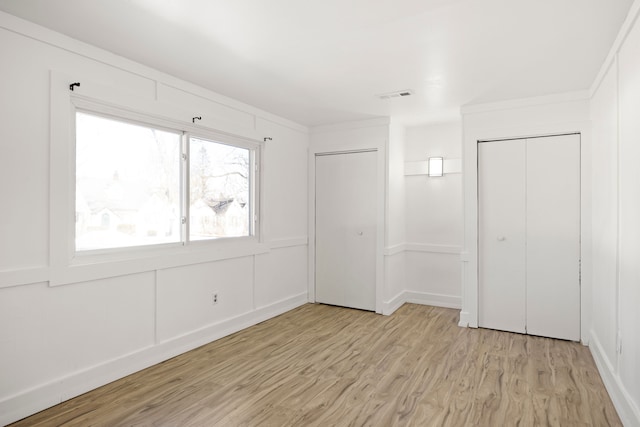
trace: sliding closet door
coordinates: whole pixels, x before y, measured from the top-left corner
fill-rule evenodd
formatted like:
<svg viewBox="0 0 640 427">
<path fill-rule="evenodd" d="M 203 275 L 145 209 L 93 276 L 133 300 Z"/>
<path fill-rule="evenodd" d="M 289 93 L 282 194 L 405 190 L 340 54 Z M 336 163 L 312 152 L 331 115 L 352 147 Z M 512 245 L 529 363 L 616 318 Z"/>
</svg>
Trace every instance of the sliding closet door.
<svg viewBox="0 0 640 427">
<path fill-rule="evenodd" d="M 377 151 L 316 155 L 316 240 L 315 281 L 316 301 L 323 303 L 375 311 L 377 211 Z"/>
<path fill-rule="evenodd" d="M 525 273 L 526 264 L 525 241 L 525 228 L 526 210 L 525 195 L 526 185 L 525 178 L 526 140 L 484 142 L 478 145 L 479 243 L 479 326 L 489 328 L 524 333 L 526 324 L 525 311 Z"/>
<path fill-rule="evenodd" d="M 527 277 L 527 330 L 529 334 L 572 340 L 580 340 L 580 279 L 580 135 L 566 135 L 531 139 L 527 140 Z"/>
</svg>

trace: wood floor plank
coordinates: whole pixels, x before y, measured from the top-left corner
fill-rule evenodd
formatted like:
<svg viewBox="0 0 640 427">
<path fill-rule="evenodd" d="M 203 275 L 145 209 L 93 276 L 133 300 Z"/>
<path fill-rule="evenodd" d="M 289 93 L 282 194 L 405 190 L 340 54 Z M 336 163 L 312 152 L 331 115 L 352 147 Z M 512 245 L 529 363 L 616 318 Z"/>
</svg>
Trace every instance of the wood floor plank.
<svg viewBox="0 0 640 427">
<path fill-rule="evenodd" d="M 458 310 L 407 304 L 391 316 L 322 305 L 308 304 L 277 317 L 112 383 L 17 422 L 14 426 L 414 426 L 617 426 L 621 424 L 587 348 L 577 343 L 482 329 L 458 328 Z"/>
</svg>

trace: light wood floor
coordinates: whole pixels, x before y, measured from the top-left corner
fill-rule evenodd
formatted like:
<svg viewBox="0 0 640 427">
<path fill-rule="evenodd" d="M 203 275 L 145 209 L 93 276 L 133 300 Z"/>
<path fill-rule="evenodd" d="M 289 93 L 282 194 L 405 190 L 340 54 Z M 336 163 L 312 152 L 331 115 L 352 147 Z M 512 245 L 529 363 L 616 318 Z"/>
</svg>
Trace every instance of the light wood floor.
<svg viewBox="0 0 640 427">
<path fill-rule="evenodd" d="M 285 314 L 110 384 L 18 422 L 15 426 L 290 426 L 400 426 L 596 426 L 621 425 L 587 348 L 576 343 L 488 330 L 459 328 L 457 310 L 407 304 L 390 317 L 350 309 L 308 304 Z"/>
</svg>

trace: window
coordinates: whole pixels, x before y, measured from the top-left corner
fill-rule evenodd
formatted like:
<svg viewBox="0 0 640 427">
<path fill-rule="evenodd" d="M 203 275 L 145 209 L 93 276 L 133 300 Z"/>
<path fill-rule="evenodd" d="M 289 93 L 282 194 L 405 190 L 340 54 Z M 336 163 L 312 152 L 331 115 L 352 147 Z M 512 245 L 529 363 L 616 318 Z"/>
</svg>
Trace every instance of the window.
<svg viewBox="0 0 640 427">
<path fill-rule="evenodd" d="M 254 179 L 256 146 L 247 141 L 237 141 L 233 138 L 211 138 L 204 136 L 194 137 L 187 132 L 78 110 L 76 116 L 75 248 L 77 252 L 166 244 L 184 244 L 221 238 L 255 236 L 254 211 Z"/>
<path fill-rule="evenodd" d="M 198 240 L 227 237 L 247 236 L 251 234 L 250 184 L 251 158 L 249 149 L 224 144 L 219 142 L 192 137 L 189 139 L 190 163 L 189 185 L 190 189 L 190 220 L 189 235 L 191 240 Z"/>
</svg>

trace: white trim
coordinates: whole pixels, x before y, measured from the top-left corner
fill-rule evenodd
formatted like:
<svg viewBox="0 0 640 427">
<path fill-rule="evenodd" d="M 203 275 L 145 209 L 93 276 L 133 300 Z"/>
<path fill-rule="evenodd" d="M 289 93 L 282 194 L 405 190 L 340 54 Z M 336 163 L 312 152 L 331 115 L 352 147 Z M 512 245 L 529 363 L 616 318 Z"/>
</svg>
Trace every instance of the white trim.
<svg viewBox="0 0 640 427">
<path fill-rule="evenodd" d="M 49 276 L 50 272 L 48 267 L 34 267 L 30 268 L 0 271 L 0 288 L 5 288 L 24 285 L 47 282 L 49 281 Z"/>
<path fill-rule="evenodd" d="M 299 237 L 276 239 L 268 242 L 267 245 L 271 250 L 291 247 L 304 246 L 308 244 L 308 236 L 301 236 Z"/>
<path fill-rule="evenodd" d="M 382 314 L 385 315 L 391 315 L 403 305 L 404 305 L 406 301 L 405 296 L 406 291 L 402 291 L 390 300 L 383 303 Z"/>
<path fill-rule="evenodd" d="M 374 127 L 379 126 L 390 126 L 390 117 L 381 117 L 379 118 L 367 119 L 326 125 L 322 125 L 309 128 L 310 134 L 314 134 L 328 132 L 347 130 L 366 128 Z"/>
<path fill-rule="evenodd" d="M 590 89 L 590 99 L 593 98 L 600 87 L 604 78 L 612 67 L 616 65 L 617 57 L 617 53 L 613 54 L 610 53 L 609 55 L 611 58 L 607 57 L 606 61 L 601 68 L 599 73 L 592 85 Z"/>
<path fill-rule="evenodd" d="M 257 244 L 251 248 L 239 248 L 225 247 L 215 251 L 205 248 L 198 252 L 194 252 L 180 256 L 168 254 L 144 258 L 131 259 L 114 262 L 108 264 L 100 263 L 93 265 L 77 265 L 69 268 L 67 272 L 59 276 L 51 277 L 52 273 L 50 267 L 39 267 L 0 271 L 0 289 L 19 286 L 24 286 L 39 283 L 46 283 L 52 280 L 51 286 L 58 286 L 113 277 L 160 270 L 164 269 L 256 255 L 265 254 L 272 250 L 276 250 L 284 248 L 306 246 L 308 241 L 306 237 L 283 239 L 268 243 L 270 245 Z"/>
<path fill-rule="evenodd" d="M 456 309 L 461 309 L 461 298 L 458 296 L 421 292 L 409 291 L 405 291 L 405 302 L 410 303 Z"/>
<path fill-rule="evenodd" d="M 458 326 L 467 328 L 472 327 L 478 327 L 476 326 L 472 326 L 470 320 L 470 316 L 469 312 L 464 311 L 460 311 L 460 319 L 458 325 Z"/>
<path fill-rule="evenodd" d="M 258 243 L 246 244 L 239 242 L 235 243 L 231 241 L 216 247 L 201 245 L 197 248 L 193 244 L 189 248 L 180 246 L 183 251 L 168 250 L 164 253 L 157 253 L 149 251 L 150 256 L 134 257 L 129 253 L 123 253 L 128 258 L 104 262 L 100 262 L 62 266 L 52 270 L 50 277 L 50 286 L 59 286 L 111 277 L 121 276 L 145 272 L 230 259 L 246 257 L 268 253 L 269 249 L 266 245 Z"/>
<path fill-rule="evenodd" d="M 431 253 L 450 254 L 462 256 L 462 247 L 458 245 L 448 245 L 424 243 L 415 243 L 407 242 L 386 247 L 384 250 L 384 256 L 393 256 L 403 252 L 414 252 Z"/>
<path fill-rule="evenodd" d="M 461 106 L 461 115 L 490 112 L 535 106 L 585 100 L 590 98 L 588 89 L 581 91 L 567 92 L 549 95 L 511 100 L 490 103 L 474 104 L 469 104 Z"/>
<path fill-rule="evenodd" d="M 409 252 L 421 252 L 432 253 L 451 254 L 460 255 L 462 248 L 457 245 L 426 244 L 416 243 L 405 243 L 405 250 Z"/>
<path fill-rule="evenodd" d="M 392 246 L 386 247 L 384 250 L 384 255 L 387 256 L 394 256 L 398 254 L 403 253 L 406 249 L 405 250 L 405 245 L 406 244 L 402 243 L 401 244 L 397 244 Z"/>
<path fill-rule="evenodd" d="M 53 69 L 52 74 L 56 76 L 56 82 L 65 81 L 80 80 L 84 84 L 72 93 L 68 93 L 70 103 L 74 106 L 75 110 L 120 121 L 131 122 L 145 126 L 154 126 L 166 131 L 181 134 L 186 132 L 191 136 L 201 139 L 209 139 L 219 142 L 240 146 L 247 149 L 254 149 L 264 146 L 263 137 L 253 129 L 239 126 L 235 122 L 206 117 L 194 125 L 193 120 L 193 112 L 177 107 L 166 101 L 160 100 L 151 101 L 144 99 L 132 97 L 127 97 L 114 93 L 114 88 L 96 83 L 81 75 L 76 75 L 72 78 Z"/>
<path fill-rule="evenodd" d="M 287 129 L 295 131 L 301 133 L 305 136 L 309 136 L 309 129 L 307 126 L 299 124 L 288 119 L 284 118 L 266 112 L 264 113 L 254 115 L 255 119 L 255 124 L 254 126 L 256 130 L 259 128 L 258 123 L 258 119 L 287 128 Z M 193 87 L 195 91 L 202 90 L 197 87 Z"/>
<path fill-rule="evenodd" d="M 404 176 L 415 176 L 428 175 L 428 160 L 423 160 L 419 161 L 404 161 Z"/>
<path fill-rule="evenodd" d="M 388 301 L 383 302 L 382 315 L 391 315 L 403 305 L 409 303 L 439 307 L 457 309 L 461 309 L 461 297 L 452 295 L 448 295 L 404 290 Z"/>
<path fill-rule="evenodd" d="M 307 168 L 308 172 L 307 183 L 307 192 L 308 196 L 307 211 L 308 220 L 307 227 L 308 233 L 307 270 L 307 288 L 308 302 L 315 303 L 315 245 L 316 243 L 315 232 L 315 161 L 316 157 L 314 152 L 311 147 L 307 150 L 308 160 Z"/>
<path fill-rule="evenodd" d="M 98 365 L 93 366 L 14 395 L 0 401 L 0 425 L 8 424 L 96 388 L 196 348 L 269 319 L 305 304 L 307 300 L 306 292 L 266 306 L 260 307 L 253 311 L 203 328 L 180 337 L 151 346 Z"/>
<path fill-rule="evenodd" d="M 635 0 L 631 6 L 625 20 L 619 30 L 616 38 L 609 51 L 609 52 L 600 69 L 597 76 L 591 86 L 589 92 L 589 97 L 592 98 L 596 93 L 609 70 L 616 60 L 617 55 L 625 41 L 628 35 L 633 28 L 635 21 L 640 17 L 640 0 Z"/>
<path fill-rule="evenodd" d="M 640 426 L 640 410 L 635 404 L 631 396 L 622 383 L 613 366 L 606 356 L 595 332 L 592 330 L 590 334 L 590 339 L 589 348 L 601 377 L 621 420 L 623 425 L 634 426 Z"/>
</svg>

